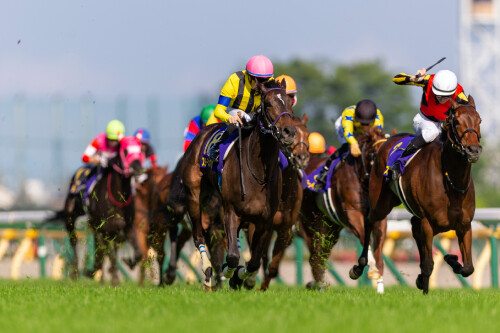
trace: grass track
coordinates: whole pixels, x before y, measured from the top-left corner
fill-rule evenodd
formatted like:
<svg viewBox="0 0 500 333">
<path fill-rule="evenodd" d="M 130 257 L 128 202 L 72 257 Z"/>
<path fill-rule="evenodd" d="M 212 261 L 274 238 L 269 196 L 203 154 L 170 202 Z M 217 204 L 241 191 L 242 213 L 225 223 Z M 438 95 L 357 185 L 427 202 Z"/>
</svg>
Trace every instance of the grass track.
<svg viewBox="0 0 500 333">
<path fill-rule="evenodd" d="M 201 332 L 394 332 L 478 332 L 482 333 L 499 331 L 500 291 L 492 289 L 477 291 L 466 289 L 432 290 L 428 296 L 423 296 L 416 288 L 388 287 L 384 296 L 378 295 L 371 288 L 332 287 L 320 293 L 294 287 L 273 286 L 266 292 L 248 291 L 234 292 L 227 290 L 210 293 L 203 292 L 199 286 L 188 286 L 180 284 L 165 288 L 148 287 L 140 288 L 133 284 L 126 284 L 117 288 L 103 287 L 91 281 L 67 281 L 28 280 L 18 281 L 0 280 L 0 332 Z"/>
</svg>

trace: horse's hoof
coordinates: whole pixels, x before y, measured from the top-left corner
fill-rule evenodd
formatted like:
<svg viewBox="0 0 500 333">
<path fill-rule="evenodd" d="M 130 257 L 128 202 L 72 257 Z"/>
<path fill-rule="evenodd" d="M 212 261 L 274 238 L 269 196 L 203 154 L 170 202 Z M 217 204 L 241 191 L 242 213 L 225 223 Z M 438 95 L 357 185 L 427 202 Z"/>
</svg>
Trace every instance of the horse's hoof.
<svg viewBox="0 0 500 333">
<path fill-rule="evenodd" d="M 168 271 L 165 273 L 164 280 L 164 284 L 168 285 L 172 285 L 174 282 L 176 278 L 176 275 L 174 271 L 173 275 L 170 271 Z"/>
<path fill-rule="evenodd" d="M 423 283 L 422 278 L 423 280 L 422 274 L 419 274 L 416 280 L 416 287 L 421 290 L 423 290 Z"/>
<path fill-rule="evenodd" d="M 242 266 L 238 266 L 236 269 L 236 274 L 233 274 L 229 281 L 229 285 L 231 288 L 232 289 L 237 290 L 241 289 L 242 283 L 243 285 L 243 280 L 239 277 L 237 273 L 239 270 L 240 269 L 244 269 L 244 267 Z"/>
<path fill-rule="evenodd" d="M 355 266 L 352 267 L 349 272 L 349 277 L 353 280 L 358 280 L 362 273 L 362 269 L 360 273 L 360 266 L 355 265 Z"/>
<path fill-rule="evenodd" d="M 324 291 L 326 287 L 326 284 L 323 282 L 322 282 L 311 281 L 306 284 L 306 288 L 309 290 Z"/>
<path fill-rule="evenodd" d="M 79 273 L 77 269 L 75 270 L 76 269 L 71 269 L 69 274 L 71 279 L 73 280 L 77 280 L 79 277 Z"/>
<path fill-rule="evenodd" d="M 244 280 L 244 284 L 245 289 L 250 290 L 251 290 L 255 287 L 256 283 L 256 279 L 254 278 L 248 278 Z"/>
<path fill-rule="evenodd" d="M 458 256 L 456 255 L 448 254 L 444 256 L 444 259 L 449 265 L 451 261 L 451 263 L 458 262 Z"/>
</svg>

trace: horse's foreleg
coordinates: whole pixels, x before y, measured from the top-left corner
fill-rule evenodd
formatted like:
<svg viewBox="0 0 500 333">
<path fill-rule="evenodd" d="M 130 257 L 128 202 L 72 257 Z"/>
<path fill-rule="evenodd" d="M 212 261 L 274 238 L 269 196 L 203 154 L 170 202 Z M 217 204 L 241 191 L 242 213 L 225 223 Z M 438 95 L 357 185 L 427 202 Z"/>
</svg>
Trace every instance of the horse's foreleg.
<svg viewBox="0 0 500 333">
<path fill-rule="evenodd" d="M 385 241 L 387 229 L 387 219 L 383 219 L 383 220 L 375 222 L 373 228 L 373 253 L 377 270 L 379 274 L 377 281 L 377 293 L 384 293 L 383 275 L 384 271 L 383 252 L 383 246 Z"/>
<path fill-rule="evenodd" d="M 412 230 L 413 236 L 416 240 L 420 255 L 420 262 L 421 274 L 418 275 L 416 282 L 417 288 L 423 290 L 423 294 L 427 294 L 429 289 L 429 278 L 432 273 L 434 264 L 432 254 L 433 231 L 427 219 L 420 220 L 414 216 L 411 220 L 412 224 Z"/>
<path fill-rule="evenodd" d="M 320 222 L 324 227 L 317 232 L 315 232 L 312 238 L 311 253 L 309 261 L 311 266 L 313 277 L 315 281 L 312 283 L 308 283 L 306 287 L 310 289 L 320 289 L 324 288 L 325 284 L 324 278 L 326 263 L 329 259 L 332 248 L 337 242 L 342 228 L 336 224 L 329 226 L 321 220 Z"/>
<path fill-rule="evenodd" d="M 111 282 L 112 286 L 116 286 L 119 284 L 120 280 L 118 275 L 117 256 L 117 246 L 116 241 L 109 241 L 107 242 L 108 248 L 108 254 L 110 262 L 110 265 L 109 272 L 111 275 Z"/>
<path fill-rule="evenodd" d="M 471 228 L 469 223 L 467 228 L 461 229 L 461 228 L 456 230 L 458 241 L 464 265 L 463 267 L 458 261 L 457 256 L 451 255 L 446 255 L 445 258 L 446 262 L 453 268 L 454 273 L 459 274 L 465 277 L 470 276 L 474 271 L 472 260 L 471 246 L 472 240 L 472 233 Z"/>
<path fill-rule="evenodd" d="M 251 247 L 251 258 L 248 263 L 246 268 L 238 271 L 239 278 L 245 281 L 245 288 L 250 289 L 254 288 L 256 281 L 256 276 L 260 267 L 263 253 L 265 246 L 269 241 L 272 234 L 272 230 L 271 228 L 272 222 L 269 222 L 269 226 L 263 227 L 262 226 L 258 227 L 256 225 L 255 231 L 252 238 Z"/>
<path fill-rule="evenodd" d="M 292 238 L 292 230 L 287 226 L 279 229 L 277 233 L 277 238 L 273 248 L 272 256 L 272 260 L 269 266 L 265 272 L 266 272 L 264 280 L 261 285 L 261 290 L 266 290 L 268 287 L 272 278 L 274 278 L 278 275 L 279 267 L 281 261 L 287 247 L 291 244 Z M 269 246 L 268 244 L 265 248 L 267 250 Z"/>
<path fill-rule="evenodd" d="M 358 265 L 354 265 L 349 272 L 350 278 L 355 280 L 359 278 L 363 273 L 364 268 L 368 263 L 368 251 L 370 242 L 370 238 L 373 226 L 369 219 L 365 219 L 364 224 L 364 237 L 359 240 L 364 239 L 360 242 L 363 244 L 363 249 L 361 254 L 358 260 Z"/>
<path fill-rule="evenodd" d="M 228 244 L 228 249 L 226 258 L 226 262 L 227 266 L 223 268 L 223 273 L 226 278 L 231 278 L 234 272 L 238 266 L 240 258 L 240 253 L 238 243 L 238 234 L 240 221 L 239 218 L 231 207 L 225 207 L 224 212 L 224 227 L 227 240 Z"/>
<path fill-rule="evenodd" d="M 222 266 L 224 259 L 225 252 L 225 248 L 224 231 L 216 226 L 212 223 L 210 226 L 208 231 L 209 235 L 209 240 L 208 244 L 212 262 L 215 272 L 215 278 L 217 283 L 217 287 L 222 287 Z"/>
</svg>

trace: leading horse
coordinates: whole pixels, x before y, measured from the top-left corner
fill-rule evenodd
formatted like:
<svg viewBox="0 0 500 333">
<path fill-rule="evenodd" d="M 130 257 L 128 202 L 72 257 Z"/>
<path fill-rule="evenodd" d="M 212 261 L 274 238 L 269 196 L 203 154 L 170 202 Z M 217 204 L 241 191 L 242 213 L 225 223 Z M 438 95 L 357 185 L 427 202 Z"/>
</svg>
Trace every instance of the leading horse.
<svg viewBox="0 0 500 333">
<path fill-rule="evenodd" d="M 455 273 L 466 277 L 472 274 L 474 270 L 471 253 L 471 243 L 472 239 L 471 224 L 475 210 L 475 193 L 470 164 L 477 162 L 482 151 L 480 144 L 480 126 L 481 118 L 476 110 L 474 99 L 469 95 L 469 104 L 463 105 L 452 101 L 448 116 L 444 122 L 442 136 L 421 149 L 406 166 L 403 174 L 397 181 L 387 182 L 384 176 L 388 156 L 398 141 L 409 134 L 398 135 L 390 138 L 380 149 L 371 172 L 369 190 L 370 210 L 365 228 L 365 240 L 369 239 L 373 226 L 373 222 L 386 218 L 394 206 L 399 205 L 402 201 L 413 216 L 411 220 L 413 237 L 416 241 L 420 256 L 420 265 L 421 271 L 416 280 L 417 287 L 427 294 L 429 287 L 429 278 L 433 270 L 432 244 L 434 235 L 451 230 L 456 231 L 463 262 L 463 267 L 458 261 L 458 257 L 454 255 L 446 255 L 445 260 L 453 269 Z M 367 241 L 357 264 L 350 271 L 351 278 L 359 278 L 367 262 Z"/>
<path fill-rule="evenodd" d="M 185 154 L 185 167 L 181 178 L 185 187 L 189 214 L 193 224 L 193 235 L 195 244 L 202 258 L 202 269 L 205 276 L 203 283 L 206 288 L 212 288 L 215 284 L 212 274 L 212 266 L 205 249 L 205 236 L 201 223 L 201 210 L 203 202 L 214 193 L 219 193 L 222 200 L 223 221 L 228 244 L 228 250 L 224 272 L 225 277 L 230 278 L 230 286 L 237 289 L 247 277 L 255 284 L 255 277 L 260 266 L 265 241 L 272 228 L 272 220 L 277 209 L 281 195 L 281 174 L 278 163 L 280 147 L 292 145 L 297 132 L 292 117 L 292 100 L 276 81 L 272 80 L 257 85 L 257 90 L 262 96 L 261 110 L 256 111 L 255 117 L 256 125 L 244 133 L 238 154 L 236 149 L 230 150 L 224 164 L 219 188 L 218 174 L 207 168 L 200 168 L 202 149 L 205 142 L 221 125 L 208 126 L 200 131 L 191 144 Z M 238 267 L 240 260 L 240 253 L 238 247 L 238 234 L 241 220 L 250 221 L 256 226 L 251 245 L 251 258 L 246 268 Z M 247 190 L 243 194 L 243 187 Z"/>
</svg>

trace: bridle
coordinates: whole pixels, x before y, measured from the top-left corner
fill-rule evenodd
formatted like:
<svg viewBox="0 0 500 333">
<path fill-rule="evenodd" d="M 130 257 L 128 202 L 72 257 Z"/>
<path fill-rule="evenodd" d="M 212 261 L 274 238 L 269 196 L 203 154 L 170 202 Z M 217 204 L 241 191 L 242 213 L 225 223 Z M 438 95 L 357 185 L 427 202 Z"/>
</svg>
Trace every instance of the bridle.
<svg viewBox="0 0 500 333">
<path fill-rule="evenodd" d="M 273 120 L 270 115 L 266 107 L 265 99 L 268 93 L 274 90 L 281 90 L 286 96 L 286 91 L 281 88 L 276 87 L 268 89 L 262 96 L 261 101 L 261 112 L 257 111 L 258 121 L 259 128 L 261 133 L 265 135 L 270 134 L 276 139 L 281 148 L 282 144 L 281 140 L 283 136 L 281 130 L 275 125 L 282 116 L 286 115 L 290 117 L 293 117 L 289 111 L 285 111 L 281 113 Z M 251 137 L 254 131 L 252 131 L 247 141 L 247 149 L 246 160 L 247 168 L 249 169 L 252 176 L 261 186 L 267 185 L 273 179 L 262 179 L 257 176 L 251 167 L 248 155 L 250 151 L 250 145 Z M 265 123 L 262 122 L 264 119 Z"/>
<path fill-rule="evenodd" d="M 466 149 L 462 143 L 462 140 L 465 135 L 470 132 L 475 133 L 477 137 L 479 143 L 481 137 L 479 133 L 473 128 L 469 128 L 464 131 L 461 136 L 459 135 L 455 125 L 457 122 L 455 116 L 455 112 L 459 109 L 463 107 L 471 107 L 476 110 L 473 105 L 462 105 L 454 110 L 450 111 L 450 115 L 444 126 L 449 128 L 447 132 L 448 140 L 450 141 L 452 148 L 463 156 L 467 157 Z"/>
<path fill-rule="evenodd" d="M 300 169 L 297 164 L 297 162 L 295 158 L 296 157 L 294 153 L 293 154 L 294 149 L 300 145 L 304 145 L 306 147 L 306 151 L 309 151 L 309 142 L 307 142 L 302 140 L 298 142 L 291 145 L 290 147 L 286 147 L 281 150 L 282 152 L 295 169 L 298 170 Z M 297 127 L 302 126 L 306 127 L 305 123 L 299 122 L 294 124 L 290 125 L 292 126 Z"/>
<path fill-rule="evenodd" d="M 479 133 L 473 128 L 469 128 L 464 131 L 461 136 L 459 135 L 455 125 L 457 122 L 455 117 L 455 113 L 459 108 L 464 107 L 472 107 L 477 113 L 477 111 L 473 105 L 461 105 L 454 110 L 450 111 L 450 115 L 446 121 L 443 127 L 447 128 L 447 137 L 451 144 L 451 147 L 456 151 L 463 157 L 468 158 L 467 154 L 466 149 L 462 143 L 462 140 L 465 135 L 470 132 L 475 133 L 477 137 L 479 143 L 481 137 Z M 442 156 L 443 173 L 445 178 L 452 188 L 454 190 L 462 194 L 466 193 L 470 186 L 472 178 L 469 178 L 469 181 L 466 187 L 463 189 L 458 188 L 452 181 L 446 169 L 445 160 Z"/>
</svg>

